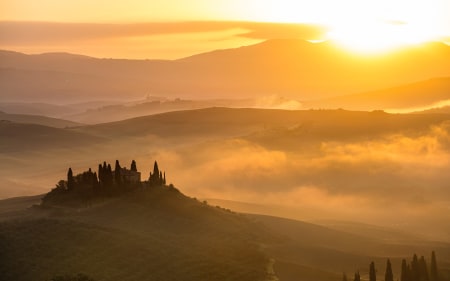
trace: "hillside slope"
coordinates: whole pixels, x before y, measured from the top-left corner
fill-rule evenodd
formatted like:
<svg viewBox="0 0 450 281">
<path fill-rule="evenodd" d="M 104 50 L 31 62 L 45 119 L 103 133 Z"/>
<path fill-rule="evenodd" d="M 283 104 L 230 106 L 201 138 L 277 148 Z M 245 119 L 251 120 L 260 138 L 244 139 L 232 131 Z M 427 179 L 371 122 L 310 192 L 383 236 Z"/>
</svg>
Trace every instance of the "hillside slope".
<svg viewBox="0 0 450 281">
<path fill-rule="evenodd" d="M 288 137 L 300 140 L 349 140 L 386 135 L 391 133 L 408 132 L 416 132 L 427 129 L 431 125 L 438 124 L 450 118 L 448 114 L 429 114 L 425 115 L 409 114 L 388 114 L 381 111 L 366 112 L 339 110 L 309 110 L 301 111 L 253 109 L 208 108 L 204 109 L 173 112 L 135 118 L 117 122 L 80 127 L 73 130 L 106 137 L 113 137 L 126 136 L 130 137 L 154 135 L 168 139 L 183 137 L 245 137 L 260 141 Z"/>
<path fill-rule="evenodd" d="M 84 209 L 56 208 L 33 208 L 25 215 L 26 219 L 1 222 L 0 233 L 0 245 L 2 260 L 0 267 L 0 276 L 6 280 L 47 280 L 56 275 L 83 273 L 97 280 L 265 280 L 267 263 L 267 259 L 260 251 L 257 243 L 260 239 L 256 228 L 243 217 L 224 210 L 211 207 L 186 197 L 174 189 L 154 189 L 130 194 L 118 199 L 112 199 Z"/>
<path fill-rule="evenodd" d="M 11 152 L 38 151 L 43 149 L 74 148 L 93 145 L 92 144 L 104 142 L 106 139 L 101 137 L 93 136 L 87 134 L 64 129 L 35 124 L 18 123 L 2 120 L 4 121 L 0 121 L 0 152 L 7 153 Z"/>
<path fill-rule="evenodd" d="M 62 128 L 79 126 L 83 124 L 79 123 L 62 119 L 52 118 L 44 116 L 37 115 L 15 114 L 11 114 L 5 113 L 0 111 L 0 120 L 4 120 L 13 122 L 17 123 L 30 124 L 34 124 L 58 128 Z"/>
<path fill-rule="evenodd" d="M 23 211 L 21 217 L 3 220 L 0 224 L 0 251 L 3 261 L 0 265 L 0 276 L 9 280 L 49 280 L 52 276 L 82 273 L 99 280 L 268 280 L 271 265 L 277 276 L 286 281 L 297 280 L 339 280 L 343 271 L 351 272 L 358 267 L 365 276 L 368 264 L 372 259 L 381 265 L 387 257 L 391 257 L 396 268 L 401 258 L 408 257 L 413 250 L 426 255 L 432 248 L 438 252 L 441 269 L 446 270 L 449 264 L 449 244 L 419 241 L 415 244 L 387 244 L 380 240 L 299 221 L 260 215 L 243 215 L 218 207 L 214 207 L 185 196 L 175 189 L 166 187 L 157 187 L 125 194 L 121 197 L 106 199 L 78 209 L 51 206 L 35 207 Z M 33 202 L 34 198 L 20 200 L 0 200 L 0 216 L 4 217 L 7 207 L 24 201 Z"/>
</svg>

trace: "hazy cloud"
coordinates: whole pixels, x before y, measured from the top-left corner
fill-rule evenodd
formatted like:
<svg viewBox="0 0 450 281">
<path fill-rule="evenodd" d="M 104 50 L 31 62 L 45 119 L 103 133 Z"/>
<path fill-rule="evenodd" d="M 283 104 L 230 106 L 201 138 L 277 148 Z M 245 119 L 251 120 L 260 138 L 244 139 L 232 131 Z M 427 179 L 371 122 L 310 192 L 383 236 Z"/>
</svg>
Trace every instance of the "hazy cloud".
<svg viewBox="0 0 450 281">
<path fill-rule="evenodd" d="M 0 22 L 0 44 L 4 45 L 41 44 L 46 44 L 58 42 L 71 42 L 73 41 L 125 37 L 136 37 L 160 35 L 192 33 L 217 32 L 236 29 L 245 30 L 239 35 L 254 39 L 289 38 L 314 39 L 321 37 L 324 32 L 324 28 L 317 26 L 301 24 L 265 23 L 241 22 L 219 22 L 175 22 L 153 23 L 120 24 L 84 23 L 58 23 L 36 22 Z"/>
<path fill-rule="evenodd" d="M 28 53 L 66 52 L 103 58 L 107 57 L 141 59 L 177 59 L 218 49 L 231 48 L 255 44 L 267 39 L 277 38 L 289 38 L 312 39 L 321 38 L 325 31 L 319 26 L 300 24 L 296 24 L 212 21 L 173 22 L 120 24 L 92 23 L 18 22 L 2 21 L 0 25 L 0 48 L 10 50 Z"/>
<path fill-rule="evenodd" d="M 217 197 L 240 201 L 273 203 L 280 202 L 294 204 L 327 205 L 332 203 L 341 206 L 355 205 L 373 208 L 382 205 L 394 205 L 398 208 L 419 207 L 431 206 L 450 201 L 450 192 L 448 188 L 450 164 L 450 124 L 446 123 L 441 126 L 433 127 L 426 133 L 418 136 L 392 135 L 380 139 L 354 143 L 348 142 L 323 142 L 316 154 L 306 154 L 300 151 L 290 151 L 274 150 L 249 141 L 237 139 L 220 142 L 213 142 L 177 151 L 161 152 L 156 157 L 176 170 L 177 182 L 186 189 L 187 193 L 209 198 Z"/>
<path fill-rule="evenodd" d="M 290 210 L 282 215 L 300 219 L 311 218 L 327 218 L 362 221 L 377 224 L 415 224 L 422 232 L 428 224 L 426 232 L 444 227 L 442 237 L 448 237 L 450 231 L 438 222 L 449 221 L 450 191 L 450 120 L 425 130 L 385 135 L 371 139 L 349 139 L 338 141 L 329 141 L 323 138 L 303 140 L 301 135 L 278 135 L 276 130 L 266 129 L 274 135 L 270 138 L 295 138 L 298 148 L 275 147 L 255 138 L 245 137 L 213 138 L 209 139 L 199 138 L 168 141 L 153 136 L 147 136 L 137 139 L 128 139 L 100 149 L 59 153 L 45 153 L 46 162 L 37 169 L 34 165 L 43 155 L 36 155 L 34 160 L 27 154 L 28 166 L 23 166 L 24 157 L 9 158 L 5 155 L 0 157 L 3 185 L 14 188 L 13 192 L 6 187 L 0 196 L 31 190 L 42 192 L 48 191 L 59 179 L 65 176 L 67 167 L 72 167 L 76 173 L 95 166 L 106 154 L 110 163 L 120 158 L 122 165 L 129 165 L 132 158 L 136 160 L 143 179 L 147 178 L 155 159 L 162 170 L 166 170 L 167 180 L 189 196 L 200 198 L 216 198 L 255 203 L 267 206 L 282 206 Z M 23 169 L 34 171 L 26 177 L 19 174 Z"/>
</svg>

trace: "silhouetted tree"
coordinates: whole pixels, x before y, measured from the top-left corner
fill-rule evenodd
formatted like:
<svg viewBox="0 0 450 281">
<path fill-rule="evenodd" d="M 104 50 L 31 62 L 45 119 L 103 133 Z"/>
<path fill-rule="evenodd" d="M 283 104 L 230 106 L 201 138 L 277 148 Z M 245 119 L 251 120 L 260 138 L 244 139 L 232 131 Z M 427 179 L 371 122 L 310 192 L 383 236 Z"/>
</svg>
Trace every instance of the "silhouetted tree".
<svg viewBox="0 0 450 281">
<path fill-rule="evenodd" d="M 431 261 L 430 270 L 430 281 L 439 281 L 438 271 L 436 258 L 435 253 L 436 252 L 432 251 Z"/>
<path fill-rule="evenodd" d="M 115 165 L 114 175 L 114 179 L 116 184 L 119 185 L 122 183 L 121 171 L 121 167 L 118 160 L 116 160 Z"/>
<path fill-rule="evenodd" d="M 157 177 L 158 177 L 160 173 L 159 170 L 158 164 L 156 160 L 154 163 L 154 165 L 153 174 Z"/>
<path fill-rule="evenodd" d="M 410 270 L 405 259 L 402 260 L 401 273 L 401 277 L 400 281 L 411 281 L 410 278 Z"/>
<path fill-rule="evenodd" d="M 163 180 L 163 184 L 166 185 L 166 176 L 164 171 Z"/>
<path fill-rule="evenodd" d="M 130 168 L 131 171 L 137 172 L 137 168 L 135 160 L 132 160 Z"/>
<path fill-rule="evenodd" d="M 420 268 L 418 258 L 416 254 L 414 254 L 413 259 L 411 263 L 411 280 L 414 281 L 420 281 Z"/>
<path fill-rule="evenodd" d="M 372 281 L 376 281 L 376 274 L 375 265 L 373 261 L 372 261 L 370 265 L 369 276 L 369 280 Z"/>
<path fill-rule="evenodd" d="M 355 274 L 354 279 L 354 281 L 360 281 L 360 274 L 358 270 Z"/>
<path fill-rule="evenodd" d="M 70 167 L 67 174 L 67 186 L 68 190 L 72 190 L 75 186 L 75 181 L 73 175 L 72 169 Z"/>
<path fill-rule="evenodd" d="M 150 173 L 150 179 L 149 177 L 150 184 L 155 186 L 158 185 L 162 185 L 163 183 L 162 173 L 159 169 L 157 162 L 155 160 L 153 171 L 153 173 Z"/>
<path fill-rule="evenodd" d="M 111 165 L 109 164 L 108 164 L 106 169 L 105 176 L 106 181 L 105 182 L 107 186 L 111 186 L 112 184 L 113 178 Z"/>
<path fill-rule="evenodd" d="M 388 258 L 387 262 L 385 276 L 385 281 L 393 281 L 393 276 L 391 264 L 390 260 Z"/>
<path fill-rule="evenodd" d="M 98 177 L 100 185 L 104 184 L 104 175 L 103 168 L 101 164 L 99 164 L 98 169 Z"/>
<path fill-rule="evenodd" d="M 429 281 L 429 278 L 427 266 L 424 256 L 421 256 L 420 260 L 419 261 L 419 276 L 420 274 L 419 280 L 422 281 Z"/>
</svg>

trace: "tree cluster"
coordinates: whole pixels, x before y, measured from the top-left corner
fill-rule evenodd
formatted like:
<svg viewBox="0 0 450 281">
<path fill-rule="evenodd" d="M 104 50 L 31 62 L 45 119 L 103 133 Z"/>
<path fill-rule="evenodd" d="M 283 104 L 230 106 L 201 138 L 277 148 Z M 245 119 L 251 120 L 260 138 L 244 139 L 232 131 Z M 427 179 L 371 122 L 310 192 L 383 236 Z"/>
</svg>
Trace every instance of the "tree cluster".
<svg viewBox="0 0 450 281">
<path fill-rule="evenodd" d="M 400 281 L 439 281 L 438 269 L 436 259 L 435 253 L 433 250 L 431 257 L 431 261 L 430 265 L 429 270 L 424 256 L 420 256 L 420 260 L 415 253 L 411 262 L 407 263 L 406 259 L 402 260 L 401 272 Z M 384 277 L 384 281 L 394 281 L 392 266 L 390 261 L 388 258 Z M 376 281 L 377 277 L 375 263 L 371 261 L 369 268 L 369 281 Z M 359 271 L 357 271 L 354 276 L 353 281 L 360 281 L 361 279 Z M 343 275 L 343 281 L 349 281 L 345 272 Z"/>
<path fill-rule="evenodd" d="M 156 161 L 154 163 L 154 167 L 153 172 L 150 172 L 149 183 L 153 186 L 159 186 L 166 185 L 166 179 L 165 172 L 160 171 L 158 165 Z"/>
<path fill-rule="evenodd" d="M 160 171 L 157 163 L 155 160 L 153 172 L 150 172 L 150 176 L 148 181 L 141 182 L 141 174 L 137 169 L 136 160 L 132 161 L 129 170 L 121 166 L 117 159 L 113 171 L 112 166 L 105 161 L 98 165 L 98 172 L 93 172 L 90 168 L 86 171 L 75 176 L 71 168 L 68 169 L 66 180 L 60 180 L 54 189 L 53 189 L 43 197 L 43 204 L 50 203 L 62 204 L 71 203 L 86 203 L 93 199 L 108 196 L 114 196 L 140 188 L 160 186 L 166 186 L 166 181 L 165 172 Z"/>
<path fill-rule="evenodd" d="M 430 266 L 429 269 L 425 260 L 424 256 L 418 257 L 415 253 L 412 260 L 409 264 L 405 259 L 402 260 L 401 277 L 400 281 L 439 281 L 438 270 L 436 260 L 435 252 L 433 251 L 432 253 Z"/>
</svg>

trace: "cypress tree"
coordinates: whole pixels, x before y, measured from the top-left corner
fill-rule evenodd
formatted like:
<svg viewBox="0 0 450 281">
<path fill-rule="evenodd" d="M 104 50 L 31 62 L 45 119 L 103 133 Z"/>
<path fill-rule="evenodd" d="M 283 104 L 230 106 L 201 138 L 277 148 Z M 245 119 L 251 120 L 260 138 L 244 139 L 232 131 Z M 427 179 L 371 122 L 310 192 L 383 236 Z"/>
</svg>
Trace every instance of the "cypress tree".
<svg viewBox="0 0 450 281">
<path fill-rule="evenodd" d="M 106 186 L 111 186 L 112 184 L 113 178 L 111 165 L 109 163 L 106 168 L 105 176 L 105 180 Z"/>
<path fill-rule="evenodd" d="M 355 274 L 354 279 L 354 281 L 360 281 L 360 274 L 358 270 Z"/>
<path fill-rule="evenodd" d="M 67 186 L 68 190 L 72 190 L 75 186 L 75 181 L 73 175 L 72 169 L 70 167 L 67 174 Z"/>
<path fill-rule="evenodd" d="M 405 259 L 403 259 L 402 262 L 401 273 L 401 277 L 400 281 L 412 281 L 408 278 L 410 277 L 409 268 L 407 264 Z"/>
<path fill-rule="evenodd" d="M 438 272 L 437 263 L 435 253 L 436 252 L 432 251 L 431 261 L 430 270 L 430 281 L 439 281 Z"/>
<path fill-rule="evenodd" d="M 153 174 L 151 171 L 150 174 L 150 179 L 149 177 L 150 184 L 154 186 L 161 185 L 162 179 L 161 173 L 159 170 L 158 165 L 156 160 L 154 163 Z"/>
<path fill-rule="evenodd" d="M 420 260 L 419 261 L 419 267 L 420 277 L 420 281 L 429 281 L 429 278 L 427 266 L 424 256 L 421 256 Z"/>
<path fill-rule="evenodd" d="M 390 260 L 388 258 L 387 262 L 385 276 L 385 281 L 393 281 L 393 276 L 391 264 Z"/>
<path fill-rule="evenodd" d="M 135 160 L 132 160 L 130 168 L 131 171 L 137 172 L 137 168 Z"/>
<path fill-rule="evenodd" d="M 114 175 L 114 179 L 116 184 L 119 185 L 122 183 L 121 171 L 121 167 L 118 160 L 116 160 L 115 165 Z"/>
<path fill-rule="evenodd" d="M 163 184 L 166 185 L 166 176 L 164 171 L 163 180 Z"/>
<path fill-rule="evenodd" d="M 101 164 L 99 164 L 98 171 L 98 175 L 99 183 L 102 184 L 104 183 L 104 175 L 103 168 Z"/>
<path fill-rule="evenodd" d="M 370 265 L 369 276 L 369 280 L 372 281 L 376 281 L 376 274 L 375 265 L 373 261 L 372 261 Z"/>
<path fill-rule="evenodd" d="M 156 160 L 154 163 L 154 165 L 153 174 L 155 178 L 155 181 L 158 182 L 160 173 L 159 170 L 158 165 Z"/>
<path fill-rule="evenodd" d="M 411 280 L 414 281 L 420 281 L 420 271 L 418 258 L 416 254 L 414 254 L 413 259 L 411 263 Z"/>
</svg>

